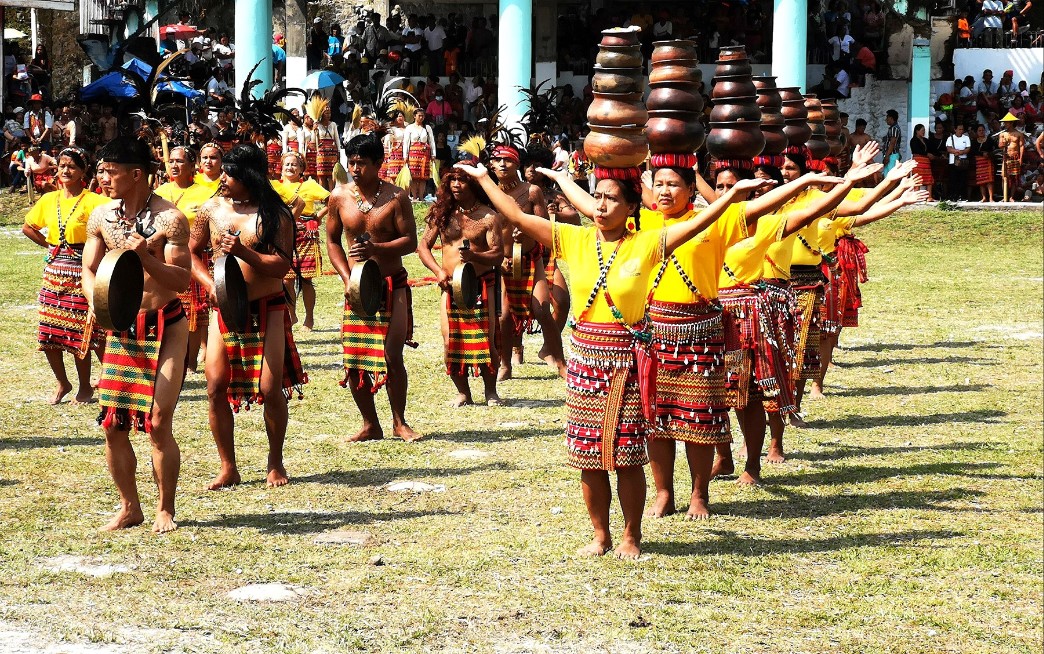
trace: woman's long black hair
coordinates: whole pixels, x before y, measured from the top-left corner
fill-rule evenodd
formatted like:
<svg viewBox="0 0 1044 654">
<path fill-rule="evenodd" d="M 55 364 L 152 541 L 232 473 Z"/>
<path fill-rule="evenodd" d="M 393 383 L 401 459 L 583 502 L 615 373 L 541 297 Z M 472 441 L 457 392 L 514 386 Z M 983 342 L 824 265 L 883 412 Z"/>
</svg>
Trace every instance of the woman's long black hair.
<svg viewBox="0 0 1044 654">
<path fill-rule="evenodd" d="M 258 219 L 257 234 L 260 247 L 270 252 L 274 251 L 292 260 L 292 255 L 278 246 L 278 238 L 281 222 L 286 219 L 294 230 L 293 213 L 273 187 L 268 179 L 267 156 L 263 150 L 252 144 L 236 145 L 222 160 L 222 168 L 225 173 L 241 182 L 247 189 L 251 198 L 258 206 Z"/>
</svg>

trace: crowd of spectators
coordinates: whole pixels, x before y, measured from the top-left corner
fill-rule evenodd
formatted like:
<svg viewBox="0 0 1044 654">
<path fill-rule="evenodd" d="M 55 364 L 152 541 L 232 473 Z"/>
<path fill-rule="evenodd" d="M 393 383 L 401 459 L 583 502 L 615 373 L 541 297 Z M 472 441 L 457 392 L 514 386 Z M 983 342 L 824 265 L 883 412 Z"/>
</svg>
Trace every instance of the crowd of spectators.
<svg viewBox="0 0 1044 654">
<path fill-rule="evenodd" d="M 1031 22 L 1032 0 L 967 0 L 959 10 L 956 30 L 957 46 L 962 48 L 1040 47 L 1044 41 L 1038 27 L 1035 34 Z"/>
</svg>

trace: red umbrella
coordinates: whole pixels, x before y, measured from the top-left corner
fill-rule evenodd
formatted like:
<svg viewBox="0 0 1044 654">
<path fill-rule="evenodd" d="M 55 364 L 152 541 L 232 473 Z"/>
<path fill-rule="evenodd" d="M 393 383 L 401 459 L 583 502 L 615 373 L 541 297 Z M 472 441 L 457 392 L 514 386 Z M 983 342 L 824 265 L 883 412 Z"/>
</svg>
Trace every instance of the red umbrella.
<svg viewBox="0 0 1044 654">
<path fill-rule="evenodd" d="M 180 24 L 171 24 L 160 27 L 160 39 L 186 40 L 202 34 L 195 26 Z"/>
</svg>

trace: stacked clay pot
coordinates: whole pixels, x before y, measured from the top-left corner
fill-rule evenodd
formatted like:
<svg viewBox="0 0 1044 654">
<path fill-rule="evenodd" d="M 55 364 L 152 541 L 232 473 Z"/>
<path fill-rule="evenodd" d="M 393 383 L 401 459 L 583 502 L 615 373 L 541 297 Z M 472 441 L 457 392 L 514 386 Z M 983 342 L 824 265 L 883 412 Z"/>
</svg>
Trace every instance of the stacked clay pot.
<svg viewBox="0 0 1044 654">
<path fill-rule="evenodd" d="M 761 122 L 761 130 L 765 138 L 765 146 L 761 154 L 767 156 L 781 155 L 787 147 L 789 142 L 785 132 L 785 120 L 781 112 L 782 108 L 782 99 L 777 89 L 774 76 L 759 76 L 752 79 L 757 90 L 757 104 L 760 108 L 762 113 Z"/>
<path fill-rule="evenodd" d="M 843 135 L 843 129 L 840 117 L 840 110 L 835 101 L 829 100 L 822 100 L 821 103 L 823 111 L 827 142 L 830 147 L 830 156 L 836 157 L 841 153 L 844 148 Z"/>
<path fill-rule="evenodd" d="M 703 110 L 703 100 L 698 90 L 698 85 L 703 76 L 697 65 L 696 47 L 694 42 L 685 40 L 655 41 L 651 57 L 650 78 L 649 86 L 651 90 L 647 102 L 649 118 L 646 130 L 650 150 L 653 154 L 668 153 L 681 153 L 692 154 L 701 147 L 705 139 L 705 132 L 699 118 Z"/>
<path fill-rule="evenodd" d="M 626 168 L 640 165 L 648 156 L 648 143 L 644 129 L 649 117 L 642 99 L 644 89 L 643 60 L 639 38 L 640 28 L 613 28 L 604 30 L 595 63 L 592 85 L 594 99 L 587 112 L 587 119 L 590 131 L 584 140 L 584 152 L 593 165 L 609 168 Z"/>
<path fill-rule="evenodd" d="M 788 139 L 789 147 L 801 147 L 806 143 L 812 133 L 807 121 L 808 117 L 803 98 L 798 87 L 782 87 L 777 89 L 782 100 L 781 113 L 784 117 L 785 125 L 784 132 Z"/>
<path fill-rule="evenodd" d="M 750 159 L 761 154 L 765 144 L 765 138 L 760 128 L 761 110 L 757 103 L 756 87 L 751 76 L 752 69 L 743 46 L 732 46 L 719 49 L 712 94 L 713 106 L 710 116 L 711 131 L 707 139 L 707 150 L 714 158 L 731 160 Z"/>
<path fill-rule="evenodd" d="M 814 159 L 822 159 L 830 155 L 830 147 L 826 139 L 826 128 L 824 122 L 823 109 L 820 101 L 815 94 L 807 94 L 803 96 L 808 117 L 807 121 L 812 133 L 806 143 L 810 156 Z"/>
</svg>

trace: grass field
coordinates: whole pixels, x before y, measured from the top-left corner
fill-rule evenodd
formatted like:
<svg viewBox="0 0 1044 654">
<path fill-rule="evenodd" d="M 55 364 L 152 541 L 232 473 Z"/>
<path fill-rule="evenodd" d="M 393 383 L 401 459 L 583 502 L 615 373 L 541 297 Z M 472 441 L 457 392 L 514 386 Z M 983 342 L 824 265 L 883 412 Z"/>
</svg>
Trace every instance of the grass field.
<svg viewBox="0 0 1044 654">
<path fill-rule="evenodd" d="M 564 384 L 542 366 L 525 365 L 500 389 L 510 406 L 444 409 L 454 392 L 442 369 L 434 287 L 417 288 L 414 297 L 420 348 L 408 351 L 411 423 L 428 437 L 419 442 L 345 443 L 359 423 L 349 394 L 339 387 L 339 286 L 333 277 L 322 279 L 316 332 L 297 336 L 311 381 L 303 401 L 292 403 L 287 453 L 291 485 L 274 491 L 264 488 L 265 439 L 259 410 L 239 415 L 237 436 L 244 485 L 222 493 L 202 490 L 218 466 L 206 419 L 203 377 L 188 377 L 174 426 L 183 454 L 177 532 L 158 538 L 142 527 L 106 536 L 94 531 L 115 510 L 116 494 L 105 467 L 96 406 L 45 405 L 54 383 L 34 344 L 35 302 L 42 254 L 11 227 L 0 233 L 0 421 L 0 652 L 346 652 L 992 652 L 1040 652 L 1044 537 L 1042 533 L 1042 217 L 1038 208 L 1020 213 L 908 212 L 865 230 L 872 281 L 864 286 L 863 327 L 844 331 L 825 400 L 806 405 L 812 428 L 788 432 L 789 460 L 765 470 L 767 485 L 752 490 L 722 479 L 711 484 L 713 519 L 693 524 L 678 516 L 645 522 L 645 553 L 639 563 L 574 557 L 591 533 L 575 472 L 563 465 Z M 301 596 L 279 603 L 238 602 L 227 595 L 240 586 L 270 581 L 293 585 Z M 154 498 L 144 437 L 138 437 L 139 479 L 148 518 Z M 342 528 L 369 534 L 363 545 L 316 544 L 317 537 Z M 400 480 L 444 486 L 443 492 L 395 493 L 385 487 Z M 22 217 L 7 208 L 5 222 L 16 225 Z M 416 256 L 408 258 L 411 275 L 421 274 Z M 614 504 L 614 531 L 623 522 Z M 387 420 L 386 395 L 377 402 Z"/>
</svg>

